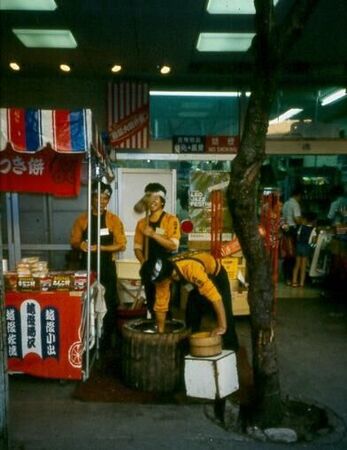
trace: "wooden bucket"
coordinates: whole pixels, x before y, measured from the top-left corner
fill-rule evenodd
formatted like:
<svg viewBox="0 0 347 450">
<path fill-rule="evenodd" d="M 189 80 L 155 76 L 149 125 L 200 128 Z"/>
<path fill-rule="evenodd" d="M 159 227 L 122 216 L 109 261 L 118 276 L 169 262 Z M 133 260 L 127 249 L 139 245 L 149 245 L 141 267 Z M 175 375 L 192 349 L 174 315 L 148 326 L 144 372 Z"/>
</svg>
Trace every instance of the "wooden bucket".
<svg viewBox="0 0 347 450">
<path fill-rule="evenodd" d="M 184 344 L 187 340 L 188 332 L 185 327 L 183 322 L 175 320 L 167 321 L 165 326 L 166 332 L 160 334 L 155 331 L 155 320 L 139 319 L 131 321 L 125 323 L 122 328 L 122 373 L 124 381 L 127 386 L 148 392 L 172 392 L 183 383 L 183 373 L 185 346 Z"/>
<path fill-rule="evenodd" d="M 189 339 L 190 347 L 190 355 L 197 357 L 205 357 L 216 356 L 222 352 L 222 345 L 221 336 L 217 335 L 215 336 L 211 336 L 210 332 L 198 332 L 192 334 Z"/>
</svg>

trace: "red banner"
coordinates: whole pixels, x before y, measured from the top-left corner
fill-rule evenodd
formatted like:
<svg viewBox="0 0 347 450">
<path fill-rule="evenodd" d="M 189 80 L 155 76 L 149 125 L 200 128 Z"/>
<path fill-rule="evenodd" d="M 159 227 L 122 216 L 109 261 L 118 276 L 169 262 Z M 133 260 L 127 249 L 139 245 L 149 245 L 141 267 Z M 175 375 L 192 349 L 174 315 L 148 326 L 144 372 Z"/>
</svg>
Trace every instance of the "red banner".
<svg viewBox="0 0 347 450">
<path fill-rule="evenodd" d="M 10 149 L 0 152 L 0 191 L 9 192 L 44 193 L 62 197 L 75 196 L 79 195 L 80 187 L 80 177 L 81 165 L 83 154 L 60 154 L 49 148 L 37 152 L 29 153 L 19 153 Z"/>
</svg>

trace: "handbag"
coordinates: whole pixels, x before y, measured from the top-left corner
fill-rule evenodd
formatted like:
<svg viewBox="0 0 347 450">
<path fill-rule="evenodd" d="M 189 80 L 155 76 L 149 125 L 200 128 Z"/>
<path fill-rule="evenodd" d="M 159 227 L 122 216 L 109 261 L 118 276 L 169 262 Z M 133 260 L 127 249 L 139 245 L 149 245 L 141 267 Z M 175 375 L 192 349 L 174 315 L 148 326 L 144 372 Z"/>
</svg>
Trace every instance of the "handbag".
<svg viewBox="0 0 347 450">
<path fill-rule="evenodd" d="M 280 257 L 285 259 L 288 258 L 293 258 L 295 255 L 294 241 L 291 235 L 287 234 L 283 234 L 281 238 L 280 247 Z"/>
</svg>

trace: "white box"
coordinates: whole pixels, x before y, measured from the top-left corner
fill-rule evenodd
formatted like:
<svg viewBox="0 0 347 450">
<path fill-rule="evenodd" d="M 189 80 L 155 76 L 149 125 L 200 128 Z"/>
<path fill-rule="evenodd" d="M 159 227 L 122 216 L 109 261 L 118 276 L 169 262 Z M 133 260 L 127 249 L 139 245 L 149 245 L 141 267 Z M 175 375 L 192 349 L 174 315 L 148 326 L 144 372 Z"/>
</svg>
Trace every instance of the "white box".
<svg viewBox="0 0 347 450">
<path fill-rule="evenodd" d="M 141 266 L 139 261 L 137 260 L 123 259 L 117 259 L 116 262 L 117 271 L 117 275 L 119 279 L 126 279 L 139 280 L 140 278 L 139 271 Z"/>
<path fill-rule="evenodd" d="M 228 350 L 223 350 L 221 354 L 211 357 L 194 357 L 188 354 L 185 358 L 185 368 L 184 372 L 185 380 L 186 392 L 188 396 L 208 399 L 223 398 L 238 390 L 239 387 L 235 352 Z"/>
</svg>

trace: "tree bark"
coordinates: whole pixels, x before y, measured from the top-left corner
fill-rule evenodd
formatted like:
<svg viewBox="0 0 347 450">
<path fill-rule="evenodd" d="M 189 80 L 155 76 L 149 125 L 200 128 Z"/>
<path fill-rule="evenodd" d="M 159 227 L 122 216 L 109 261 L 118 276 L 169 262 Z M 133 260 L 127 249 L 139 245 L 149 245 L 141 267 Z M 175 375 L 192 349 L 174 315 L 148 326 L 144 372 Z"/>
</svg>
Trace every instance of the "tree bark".
<svg viewBox="0 0 347 450">
<path fill-rule="evenodd" d="M 281 422 L 283 412 L 280 387 L 275 334 L 275 319 L 273 315 L 274 289 L 272 282 L 271 265 L 258 229 L 259 220 L 257 212 L 258 186 L 260 169 L 265 156 L 265 146 L 270 110 L 279 82 L 281 66 L 292 45 L 298 40 L 309 17 L 320 0 L 299 0 L 295 1 L 290 12 L 280 27 L 275 24 L 272 0 L 255 0 L 256 14 L 256 35 L 252 44 L 255 62 L 252 91 L 246 115 L 239 151 L 232 164 L 230 182 L 228 189 L 228 204 L 233 221 L 233 226 L 242 248 L 248 266 L 250 317 L 253 355 L 253 366 L 256 395 L 256 402 L 253 409 L 254 415 L 250 420 L 262 427 L 275 426 Z"/>
</svg>

